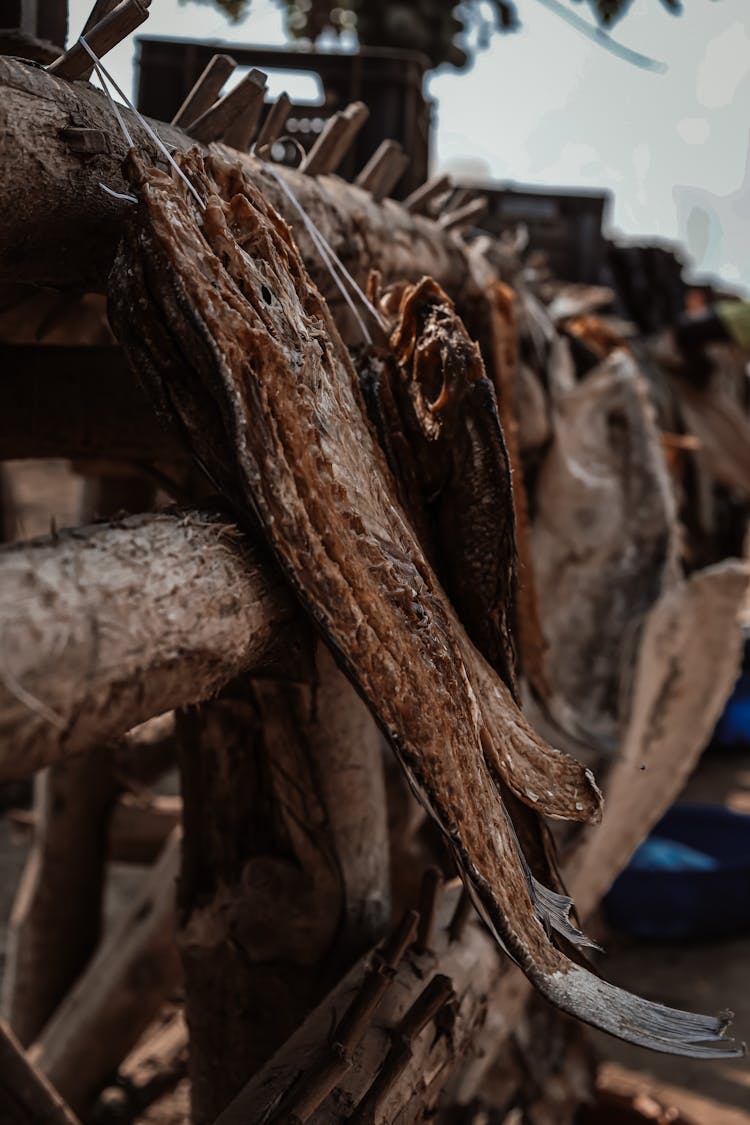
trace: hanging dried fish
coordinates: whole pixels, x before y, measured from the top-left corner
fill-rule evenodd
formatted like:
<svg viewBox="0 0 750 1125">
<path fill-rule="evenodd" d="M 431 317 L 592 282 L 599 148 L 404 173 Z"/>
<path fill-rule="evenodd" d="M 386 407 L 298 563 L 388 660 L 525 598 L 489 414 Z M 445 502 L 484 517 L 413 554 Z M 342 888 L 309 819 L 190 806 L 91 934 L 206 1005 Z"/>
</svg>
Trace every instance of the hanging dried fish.
<svg viewBox="0 0 750 1125">
<path fill-rule="evenodd" d="M 564 956 L 549 938 L 544 923 L 562 925 L 568 903 L 534 886 L 494 779 L 540 813 L 582 820 L 598 818 L 601 800 L 591 777 L 579 764 L 545 745 L 528 727 L 505 686 L 486 665 L 463 632 L 393 494 L 392 479 L 366 420 L 355 373 L 326 305 L 312 284 L 284 224 L 237 168 L 191 153 L 180 157 L 181 166 L 207 203 L 202 212 L 181 184 L 130 155 L 125 169 L 139 201 L 126 230 L 111 280 L 111 317 L 131 362 L 161 406 L 181 425 L 192 449 L 240 512 L 259 521 L 289 580 L 335 654 L 388 735 L 413 786 L 445 834 L 476 903 L 492 932 L 545 996 L 566 1011 L 622 1037 L 661 1050 L 696 1056 L 737 1053 L 721 1039 L 727 1020 L 684 1013 L 642 1001 L 606 983 Z"/>
<path fill-rule="evenodd" d="M 403 507 L 411 518 L 424 550 L 472 640 L 518 699 L 513 635 L 516 584 L 514 522 L 510 464 L 498 418 L 494 393 L 476 344 L 471 341 L 449 298 L 431 278 L 425 278 L 420 283 L 378 295 L 371 293 L 385 311 L 397 301 L 398 311 L 390 338 L 391 351 L 360 356 L 357 364 L 368 410 L 396 481 Z"/>
</svg>

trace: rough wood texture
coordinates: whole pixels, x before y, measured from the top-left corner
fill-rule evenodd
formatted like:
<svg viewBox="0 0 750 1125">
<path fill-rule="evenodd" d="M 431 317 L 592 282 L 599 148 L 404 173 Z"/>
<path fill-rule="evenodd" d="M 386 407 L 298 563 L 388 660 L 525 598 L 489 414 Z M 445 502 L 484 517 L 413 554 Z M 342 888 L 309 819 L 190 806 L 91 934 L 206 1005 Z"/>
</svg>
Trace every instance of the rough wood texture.
<svg viewBox="0 0 750 1125">
<path fill-rule="evenodd" d="M 27 1046 L 39 1032 L 88 961 L 99 940 L 102 926 L 105 872 L 107 854 L 104 846 L 110 814 L 118 790 L 114 756 L 97 747 L 76 759 L 50 767 L 35 778 L 35 838 L 14 904 L 9 931 L 9 947 L 3 981 L 2 1011 L 23 1044 Z M 79 513 L 82 522 L 150 508 L 155 494 L 152 484 L 122 472 L 121 466 L 117 475 L 91 477 L 84 480 Z"/>
<path fill-rule="evenodd" d="M 224 84 L 235 69 L 237 64 L 231 56 L 217 53 L 212 57 L 172 120 L 172 126 L 187 128 L 201 117 L 216 101 Z"/>
<path fill-rule="evenodd" d="M 18 778 L 107 740 L 168 709 L 208 698 L 232 676 L 270 666 L 296 648 L 285 626 L 292 625 L 298 612 L 278 577 L 225 519 L 197 512 L 125 518 L 120 523 L 90 527 L 0 550 L 0 630 L 4 639 L 0 667 L 0 778 Z"/>
<path fill-rule="evenodd" d="M 0 279 L 68 287 L 76 284 L 103 290 L 130 205 L 103 193 L 100 182 L 119 192 L 128 190 L 121 171 L 127 148 L 113 114 L 101 92 L 60 81 L 35 68 L 7 58 L 0 59 L 0 158 L 4 171 L 0 194 Z M 364 289 L 371 269 L 379 269 L 385 282 L 420 279 L 425 273 L 433 277 L 462 308 L 468 301 L 480 299 L 485 283 L 495 275 L 485 261 L 431 221 L 411 214 L 392 200 L 377 204 L 369 194 L 334 177 L 311 177 L 281 167 L 277 170 Z M 262 160 L 232 152 L 264 195 L 291 224 L 303 258 L 337 318 L 347 310 L 290 202 Z M 86 159 L 72 150 L 61 133 L 73 119 L 82 127 L 98 131 L 101 141 L 98 152 Z M 160 164 L 164 160 L 129 111 L 122 113 L 144 159 Z M 157 130 L 165 142 L 181 150 L 196 143 L 178 130 L 160 123 Z M 35 192 L 26 190 L 31 181 Z"/>
<path fill-rule="evenodd" d="M 84 1110 L 141 1036 L 179 981 L 179 964 L 175 939 L 175 883 L 179 868 L 180 838 L 175 830 L 156 865 L 149 872 L 138 894 L 122 909 L 83 975 L 66 997 L 31 1048 L 30 1057 L 75 1110 Z"/>
<path fill-rule="evenodd" d="M 0 1116 L 4 1125 L 80 1125 L 77 1118 L 41 1073 L 31 1063 L 8 1027 L 0 1022 Z"/>
<path fill-rule="evenodd" d="M 323 648 L 309 683 L 287 684 L 268 680 L 230 687 L 219 700 L 180 715 L 185 840 L 180 892 L 180 938 L 191 1041 L 192 1117 L 196 1125 L 210 1123 L 265 1060 L 287 1038 L 357 956 L 382 934 L 389 918 L 389 858 L 380 736 L 368 711 Z"/>
<path fill-rule="evenodd" d="M 86 39 L 92 51 L 100 58 L 124 39 L 148 18 L 148 10 L 151 0 L 123 0 L 87 30 Z M 80 42 L 76 41 L 64 54 L 49 65 L 49 73 L 61 78 L 72 80 L 86 78 L 91 72 L 91 57 Z"/>
<path fill-rule="evenodd" d="M 461 940 L 451 943 L 446 928 L 458 895 L 454 892 L 444 903 L 439 927 L 429 951 L 420 953 L 412 944 L 358 1035 L 349 1035 L 340 1018 L 364 991 L 369 967 L 378 965 L 377 952 L 366 955 L 221 1115 L 215 1125 L 244 1125 L 248 1122 L 310 1121 L 311 1125 L 337 1125 L 365 1101 L 370 1090 L 370 1107 L 375 1115 L 362 1118 L 378 1124 L 419 1122 L 434 1106 L 453 1068 L 472 1050 L 473 1039 L 487 1019 L 487 1005 L 498 964 L 498 954 L 490 937 L 474 921 L 468 926 Z M 438 976 L 448 980 L 455 998 L 428 1019 L 422 1031 L 401 1038 L 396 1031 L 407 1032 L 403 1019 Z M 385 1064 L 392 1044 L 400 1048 L 399 1069 L 390 1066 L 390 1080 L 372 1089 Z M 302 1112 L 301 1092 L 310 1090 L 316 1077 L 324 1096 L 318 1109 L 308 1096 L 303 1102 L 313 1111 Z M 337 1061 L 343 1062 L 333 1083 L 323 1081 Z"/>
<path fill-rule="evenodd" d="M 575 941 L 586 941 L 569 922 L 570 901 L 536 879 L 521 852 L 510 815 L 521 815 L 525 829 L 542 813 L 586 821 L 598 818 L 600 796 L 589 773 L 576 761 L 547 746 L 526 725 L 509 692 L 469 643 L 395 500 L 393 484 L 366 421 L 348 353 L 283 224 L 238 167 L 213 159 L 206 165 L 197 153 L 179 159 L 206 204 L 204 211 L 182 184 L 129 156 L 129 179 L 140 200 L 127 227 L 110 288 L 111 321 L 135 369 L 142 373 L 157 403 L 181 425 L 193 449 L 240 511 L 259 520 L 288 577 L 331 648 L 387 733 L 417 793 L 444 833 L 483 917 L 540 991 L 560 1008 L 619 1036 L 657 1049 L 690 1055 L 735 1055 L 737 1050 L 721 1042 L 727 1021 L 654 1006 L 611 986 L 566 957 L 548 938 L 545 923 Z M 533 861 L 548 867 L 540 850 Z"/>
</svg>

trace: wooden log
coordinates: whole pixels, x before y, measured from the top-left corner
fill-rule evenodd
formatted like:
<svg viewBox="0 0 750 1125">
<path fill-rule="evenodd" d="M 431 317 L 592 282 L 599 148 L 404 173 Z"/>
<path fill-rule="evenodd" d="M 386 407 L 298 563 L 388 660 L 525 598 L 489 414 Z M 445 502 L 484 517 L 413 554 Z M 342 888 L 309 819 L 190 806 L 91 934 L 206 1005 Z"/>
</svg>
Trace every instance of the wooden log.
<svg viewBox="0 0 750 1125">
<path fill-rule="evenodd" d="M 177 716 L 184 743 L 180 754 L 184 803 L 184 862 L 180 885 L 181 947 L 191 1041 L 192 1119 L 198 1125 L 210 1122 L 334 984 L 346 968 L 383 933 L 389 914 L 389 855 L 380 738 L 371 716 L 323 647 L 307 683 L 287 684 L 271 680 L 255 681 L 250 689 L 234 685 L 218 700 Z M 248 824 L 248 809 L 257 811 Z"/>
<path fill-rule="evenodd" d="M 27 1046 L 39 1032 L 88 961 L 99 940 L 102 926 L 106 854 L 103 844 L 117 791 L 114 756 L 93 749 L 77 759 L 50 767 L 35 778 L 35 838 L 12 911 L 3 984 L 2 1011 L 21 1042 Z M 82 492 L 79 514 L 83 522 L 152 505 L 154 494 L 153 484 L 131 476 L 87 478 Z"/>
<path fill-rule="evenodd" d="M 86 40 L 94 54 L 100 58 L 124 39 L 148 18 L 148 10 L 151 0 L 124 0 L 90 28 L 86 35 Z M 59 78 L 70 80 L 82 78 L 91 73 L 91 57 L 80 42 L 77 42 L 49 66 L 49 72 Z"/>
<path fill-rule="evenodd" d="M 354 102 L 341 111 L 332 116 L 300 166 L 300 171 L 308 175 L 330 174 L 336 171 L 358 133 L 369 116 L 369 108 L 363 102 Z"/>
<path fill-rule="evenodd" d="M 118 523 L 84 528 L 25 544 L 13 545 L 0 550 L 0 627 L 4 640 L 0 677 L 0 778 L 15 779 L 124 733 L 138 723 L 175 706 L 207 699 L 236 674 L 273 666 L 295 652 L 294 630 L 298 613 L 278 575 L 224 518 L 206 513 L 186 512 L 127 518 Z"/>
<path fill-rule="evenodd" d="M 94 959 L 55 1013 L 29 1052 L 31 1059 L 75 1109 L 84 1110 L 150 1024 L 179 980 L 179 963 L 175 941 L 175 900 L 174 887 L 179 869 L 180 837 L 176 829 L 137 895 L 125 907 L 105 937 Z"/>
<path fill-rule="evenodd" d="M 6 1025 L 0 1022 L 0 1117 L 5 1125 L 80 1125 L 77 1118 L 50 1084 L 25 1054 L 20 1044 Z"/>
<path fill-rule="evenodd" d="M 402 149 L 399 143 L 393 140 L 383 140 L 356 178 L 355 185 L 370 193 L 373 199 L 378 202 L 390 195 L 409 164 L 410 158 Z"/>
<path fill-rule="evenodd" d="M 172 119 L 172 126 L 188 128 L 205 114 L 217 100 L 223 85 L 236 68 L 236 61 L 229 55 L 216 53 L 211 59 Z"/>
<path fill-rule="evenodd" d="M 99 91 L 59 81 L 45 72 L 13 59 L 0 58 L 0 160 L 4 169 L 0 193 L 0 280 L 100 290 L 104 287 L 121 233 L 123 214 L 132 204 L 103 193 L 100 182 L 119 192 L 128 191 L 120 169 L 127 148 L 109 104 Z M 369 194 L 336 178 L 308 176 L 278 166 L 273 171 L 282 177 L 363 288 L 373 267 L 380 270 L 385 284 L 432 275 L 461 308 L 476 300 L 494 275 L 488 263 L 430 220 L 409 213 L 391 199 L 377 204 Z M 299 218 L 265 162 L 251 156 L 234 154 L 266 197 L 292 226 L 298 245 L 316 283 L 326 297 L 340 325 L 345 323 L 346 307 Z M 101 135 L 95 174 L 89 161 L 69 147 L 61 133 L 73 118 Z M 122 112 L 138 148 L 146 159 L 163 166 L 163 158 L 129 110 Z M 156 123 L 164 143 L 186 149 L 196 142 L 181 131 Z"/>
<path fill-rule="evenodd" d="M 432 950 L 421 953 L 412 945 L 394 972 L 388 987 L 379 995 L 374 1020 L 371 1006 L 367 1011 L 370 1018 L 360 1038 L 344 1036 L 336 1026 L 339 1015 L 356 1002 L 363 989 L 376 951 L 364 957 L 217 1119 L 216 1125 L 244 1125 L 250 1121 L 267 1120 L 274 1123 L 311 1120 L 316 1125 L 333 1125 L 349 1118 L 371 1090 L 378 1124 L 421 1121 L 437 1103 L 443 1087 L 456 1065 L 471 1052 L 474 1038 L 487 1019 L 489 999 L 498 967 L 498 953 L 487 933 L 473 920 L 466 928 L 461 941 L 449 941 L 446 928 L 459 895 L 457 889 L 445 896 Z M 399 1051 L 398 1066 L 383 1068 L 400 1027 L 409 1051 Z M 443 981 L 448 980 L 455 999 L 438 1034 L 434 1019 L 449 995 Z M 329 1095 L 322 1081 L 343 1052 L 347 1065 L 341 1067 Z M 308 1097 L 303 1102 L 299 1094 L 312 1088 L 320 1075 L 319 1088 L 328 1095 L 315 1106 Z M 425 1029 L 415 1035 L 404 1021 L 410 1011 L 416 1028 L 427 1017 Z M 415 1002 L 424 996 L 426 984 L 432 990 L 415 1011 Z M 379 1086 L 372 1087 L 379 1074 L 383 1076 Z"/>
<path fill-rule="evenodd" d="M 192 122 L 188 130 L 191 136 L 204 143 L 220 141 L 245 153 L 253 138 L 262 109 L 267 76 L 254 67 L 235 87 L 216 102 L 196 120 Z"/>
</svg>

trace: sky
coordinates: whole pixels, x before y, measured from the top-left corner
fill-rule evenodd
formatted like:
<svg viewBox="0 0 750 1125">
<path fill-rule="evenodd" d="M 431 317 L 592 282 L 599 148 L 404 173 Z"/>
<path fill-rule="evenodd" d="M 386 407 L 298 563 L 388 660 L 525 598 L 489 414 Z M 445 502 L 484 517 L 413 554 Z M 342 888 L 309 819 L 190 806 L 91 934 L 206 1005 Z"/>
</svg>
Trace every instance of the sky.
<svg viewBox="0 0 750 1125">
<path fill-rule="evenodd" d="M 565 22 L 539 0 L 517 0 L 523 29 L 511 35 L 495 35 L 467 71 L 444 69 L 430 76 L 427 93 L 435 100 L 434 171 L 448 170 L 468 180 L 492 179 L 520 184 L 609 189 L 613 197 L 609 223 L 613 232 L 635 237 L 677 240 L 685 246 L 697 274 L 707 273 L 750 291 L 750 0 L 685 0 L 685 13 L 676 20 L 655 0 L 638 0 L 613 33 L 620 42 L 665 64 L 663 72 L 639 68 L 612 55 Z M 143 33 L 271 45 L 285 43 L 281 11 L 271 0 L 253 0 L 248 17 L 233 25 L 215 8 L 189 0 L 153 0 Z M 106 64 L 126 91 L 132 89 L 132 42 L 121 45 L 107 56 Z M 93 0 L 69 0 L 71 34 L 79 34 Z M 268 84 L 272 94 L 286 87 L 293 97 L 312 93 L 302 82 L 296 92 L 287 77 Z M 586 16 L 587 8 L 576 4 L 574 12 Z"/>
</svg>

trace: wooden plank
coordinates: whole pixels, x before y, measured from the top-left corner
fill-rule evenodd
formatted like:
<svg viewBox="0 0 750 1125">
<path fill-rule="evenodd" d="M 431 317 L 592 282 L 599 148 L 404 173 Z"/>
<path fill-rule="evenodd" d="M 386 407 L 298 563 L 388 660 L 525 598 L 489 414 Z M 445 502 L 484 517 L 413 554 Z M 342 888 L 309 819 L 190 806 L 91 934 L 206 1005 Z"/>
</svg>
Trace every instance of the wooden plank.
<svg viewBox="0 0 750 1125">
<path fill-rule="evenodd" d="M 177 127 L 183 127 L 187 129 L 212 107 L 218 98 L 223 85 L 235 69 L 237 64 L 231 56 L 217 53 L 213 56 L 179 108 L 172 120 L 172 124 Z"/>
</svg>

